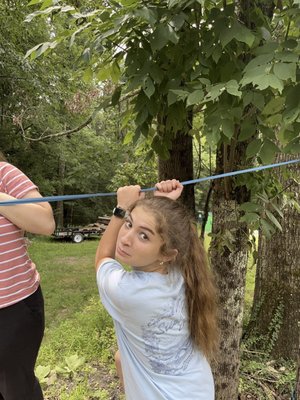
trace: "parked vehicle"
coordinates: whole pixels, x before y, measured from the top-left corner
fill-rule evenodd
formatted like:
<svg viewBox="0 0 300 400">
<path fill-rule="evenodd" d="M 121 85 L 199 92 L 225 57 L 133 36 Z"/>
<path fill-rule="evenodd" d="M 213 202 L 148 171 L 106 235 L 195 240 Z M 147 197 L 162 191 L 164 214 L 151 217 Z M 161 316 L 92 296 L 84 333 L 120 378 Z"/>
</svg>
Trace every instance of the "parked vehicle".
<svg viewBox="0 0 300 400">
<path fill-rule="evenodd" d="M 71 239 L 75 243 L 81 243 L 84 239 L 89 238 L 95 236 L 100 236 L 105 230 L 109 222 L 110 218 L 108 217 L 98 217 L 97 222 L 83 227 L 67 227 L 57 228 L 51 236 L 57 239 Z"/>
</svg>

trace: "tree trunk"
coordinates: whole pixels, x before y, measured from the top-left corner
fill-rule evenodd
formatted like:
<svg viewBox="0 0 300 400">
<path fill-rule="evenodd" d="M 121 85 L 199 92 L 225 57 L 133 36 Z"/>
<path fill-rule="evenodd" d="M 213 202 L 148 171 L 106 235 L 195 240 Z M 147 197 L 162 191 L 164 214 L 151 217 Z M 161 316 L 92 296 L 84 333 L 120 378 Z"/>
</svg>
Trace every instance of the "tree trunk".
<svg viewBox="0 0 300 400">
<path fill-rule="evenodd" d="M 256 337 L 262 335 L 263 341 L 257 345 L 264 351 L 271 354 L 275 359 L 286 358 L 296 360 L 299 347 L 299 331 L 298 322 L 300 322 L 300 249 L 300 212 L 294 207 L 287 204 L 282 211 L 284 216 L 281 221 L 282 233 L 278 229 L 269 241 L 260 232 L 259 239 L 258 258 L 256 276 L 255 290 L 251 318 L 248 332 Z M 300 201 L 300 185 L 294 181 L 289 182 L 282 175 L 283 170 L 277 168 L 276 172 L 285 186 L 292 183 L 288 190 L 294 193 L 296 200 Z M 286 168 L 299 176 L 300 166 L 295 164 Z M 281 156 L 278 161 L 284 161 Z"/>
<path fill-rule="evenodd" d="M 220 354 L 213 366 L 216 390 L 216 400 L 236 400 L 238 396 L 240 353 L 240 341 L 242 333 L 242 328 L 246 272 L 248 256 L 247 248 L 248 234 L 247 226 L 239 221 L 239 214 L 237 207 L 240 202 L 246 201 L 248 195 L 244 187 L 234 190 L 230 189 L 231 182 L 223 179 L 215 182 L 212 208 L 213 216 L 212 241 L 210 248 L 210 258 L 219 291 L 220 315 Z M 219 151 L 217 157 L 217 173 L 224 172 L 224 159 L 227 152 Z M 239 163 L 243 156 L 244 149 L 236 149 L 236 159 Z M 237 169 L 237 164 L 232 168 Z"/>
<path fill-rule="evenodd" d="M 184 133 L 178 132 L 176 138 L 172 142 L 172 148 L 170 151 L 170 158 L 166 160 L 159 159 L 159 180 L 163 180 L 175 178 L 180 181 L 184 181 L 193 179 L 193 148 L 192 137 Z M 181 198 L 184 204 L 195 214 L 194 185 L 186 185 L 184 188 Z"/>
<path fill-rule="evenodd" d="M 58 160 L 59 164 L 59 169 L 58 173 L 59 181 L 59 187 L 58 189 L 59 195 L 64 195 L 64 187 L 65 167 L 65 160 L 63 156 L 61 155 Z M 57 227 L 63 227 L 64 225 L 64 202 L 62 201 L 58 201 L 56 207 L 55 215 L 56 217 L 56 223 Z"/>
</svg>

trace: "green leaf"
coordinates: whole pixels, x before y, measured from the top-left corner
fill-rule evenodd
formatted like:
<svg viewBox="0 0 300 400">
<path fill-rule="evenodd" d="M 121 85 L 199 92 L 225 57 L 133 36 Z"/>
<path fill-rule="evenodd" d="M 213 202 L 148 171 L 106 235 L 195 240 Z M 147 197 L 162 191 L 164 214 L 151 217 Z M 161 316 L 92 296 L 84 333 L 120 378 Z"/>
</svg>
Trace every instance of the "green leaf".
<svg viewBox="0 0 300 400">
<path fill-rule="evenodd" d="M 244 71 L 245 72 L 255 69 L 260 66 L 262 66 L 266 69 L 266 65 L 270 63 L 273 59 L 273 57 L 274 57 L 272 53 L 267 53 L 269 54 L 263 54 L 258 56 L 254 58 L 245 66 Z"/>
<path fill-rule="evenodd" d="M 76 354 L 65 358 L 65 360 L 66 364 L 70 371 L 75 371 L 84 364 L 85 360 L 83 357 L 80 357 Z"/>
<path fill-rule="evenodd" d="M 219 97 L 221 95 L 225 88 L 224 84 L 218 84 L 211 86 L 208 90 L 208 92 L 206 96 L 205 95 L 205 100 L 208 101 L 213 101 Z"/>
<path fill-rule="evenodd" d="M 296 154 L 300 153 L 300 142 L 298 136 L 296 139 L 292 141 L 283 149 L 284 153 Z"/>
<path fill-rule="evenodd" d="M 114 106 L 118 103 L 121 95 L 121 90 L 122 90 L 121 86 L 120 86 L 116 88 L 112 96 L 111 101 L 111 105 Z"/>
<path fill-rule="evenodd" d="M 282 232 L 282 228 L 281 225 L 274 215 L 268 210 L 266 209 L 265 211 L 267 216 L 272 223 Z"/>
<path fill-rule="evenodd" d="M 111 78 L 114 83 L 116 83 L 118 82 L 121 75 L 121 72 L 118 64 L 115 60 L 111 66 L 110 73 Z"/>
<path fill-rule="evenodd" d="M 40 9 L 41 10 L 45 9 L 52 5 L 53 5 L 53 0 L 44 0 Z"/>
<path fill-rule="evenodd" d="M 261 140 L 257 139 L 256 139 L 251 142 L 250 142 L 248 146 L 247 145 L 246 154 L 247 158 L 249 158 L 253 157 L 258 154 L 262 146 L 262 144 Z"/>
<path fill-rule="evenodd" d="M 155 12 L 152 10 L 146 7 L 144 7 L 134 11 L 134 14 L 139 17 L 147 21 L 152 25 L 154 25 L 155 24 L 157 20 L 157 16 Z"/>
<path fill-rule="evenodd" d="M 253 93 L 253 99 L 252 101 L 255 106 L 260 110 L 262 110 L 265 104 L 265 97 L 260 93 Z"/>
<path fill-rule="evenodd" d="M 242 122 L 240 132 L 238 138 L 239 141 L 244 141 L 248 139 L 256 133 L 256 125 L 253 121 L 249 120 L 246 120 Z"/>
<path fill-rule="evenodd" d="M 274 227 L 268 222 L 264 219 L 261 219 L 260 221 L 263 234 L 268 238 L 271 238 L 272 233 L 274 233 Z"/>
<path fill-rule="evenodd" d="M 268 164 L 274 161 L 274 160 L 276 153 L 280 151 L 276 145 L 271 141 L 269 139 L 265 139 L 259 153 L 259 156 L 264 164 Z"/>
<path fill-rule="evenodd" d="M 49 365 L 45 366 L 38 365 L 35 370 L 35 374 L 39 381 L 43 382 L 46 377 L 50 374 L 51 370 L 50 366 Z"/>
<path fill-rule="evenodd" d="M 216 46 L 213 51 L 212 55 L 212 59 L 213 59 L 215 63 L 218 63 L 219 60 L 222 55 L 222 50 L 221 46 Z"/>
<path fill-rule="evenodd" d="M 70 48 L 73 45 L 77 34 L 88 28 L 91 24 L 92 23 L 89 23 L 85 24 L 85 25 L 81 27 L 72 34 L 70 41 Z"/>
<path fill-rule="evenodd" d="M 228 93 L 234 96 L 241 97 L 242 93 L 239 89 L 239 85 L 237 81 L 235 80 L 231 80 L 226 83 L 225 88 Z"/>
<path fill-rule="evenodd" d="M 111 71 L 111 67 L 109 66 L 100 66 L 100 69 L 97 71 L 96 76 L 99 81 L 104 81 L 110 78 Z"/>
<path fill-rule="evenodd" d="M 180 90 L 171 89 L 168 93 L 168 104 L 169 106 L 177 102 L 178 101 L 182 101 L 186 99 L 186 98 L 189 94 L 189 92 L 184 90 Z"/>
<path fill-rule="evenodd" d="M 155 92 L 155 87 L 151 78 L 149 77 L 147 77 L 144 82 L 143 86 L 143 90 L 144 92 L 147 96 L 149 99 Z"/>
<path fill-rule="evenodd" d="M 264 138 L 267 138 L 273 140 L 277 141 L 276 140 L 276 130 L 274 128 L 270 127 L 260 124 L 260 131 Z"/>
<path fill-rule="evenodd" d="M 88 64 L 90 62 L 91 58 L 91 53 L 90 48 L 86 48 L 82 53 L 80 59 L 81 59 L 83 63 Z"/>
<path fill-rule="evenodd" d="M 134 131 L 128 131 L 125 136 L 123 142 L 124 145 L 126 145 L 132 142 L 134 134 Z"/>
<path fill-rule="evenodd" d="M 298 132 L 293 131 L 295 130 L 291 130 L 283 128 L 278 132 L 277 136 L 280 143 L 284 145 L 288 144 L 288 143 L 296 138 L 297 135 L 298 137 Z"/>
<path fill-rule="evenodd" d="M 41 3 L 43 0 L 32 0 L 28 3 L 28 7 L 29 6 Z"/>
<path fill-rule="evenodd" d="M 178 37 L 173 28 L 168 25 L 163 24 L 159 24 L 156 29 L 155 29 L 151 38 L 150 39 L 150 44 L 153 52 L 160 50 L 170 41 L 176 44 L 178 41 Z"/>
<path fill-rule="evenodd" d="M 219 143 L 221 137 L 221 133 L 220 132 L 219 127 L 214 126 L 209 130 L 207 132 L 206 139 L 209 145 L 209 146 L 213 148 L 215 146 Z"/>
<path fill-rule="evenodd" d="M 251 212 L 246 212 L 240 219 L 241 222 L 247 222 L 245 223 L 249 224 L 253 223 L 259 220 L 259 215 L 257 213 Z"/>
<path fill-rule="evenodd" d="M 228 119 L 224 119 L 222 122 L 222 131 L 227 138 L 231 139 L 233 137 L 234 133 L 234 124 L 233 120 Z"/>
<path fill-rule="evenodd" d="M 255 85 L 261 90 L 267 89 L 269 87 L 276 89 L 281 93 L 284 87 L 283 82 L 279 78 L 272 74 L 267 74 L 263 75 L 257 76 L 255 80 L 253 80 L 253 84 Z"/>
<path fill-rule="evenodd" d="M 248 212 L 255 212 L 255 213 L 260 211 L 261 210 L 261 206 L 255 203 L 251 202 L 246 202 L 242 204 L 241 204 L 239 208 L 243 211 Z"/>
<path fill-rule="evenodd" d="M 285 110 L 285 111 L 283 114 L 283 122 L 287 125 L 289 125 L 293 123 L 297 118 L 300 112 L 300 110 L 298 106 L 297 108 Z"/>
<path fill-rule="evenodd" d="M 152 63 L 149 68 L 149 73 L 153 80 L 157 83 L 161 83 L 164 77 L 164 73 L 157 64 Z"/>
<path fill-rule="evenodd" d="M 282 117 L 281 113 L 279 114 L 277 114 L 269 116 L 264 122 L 266 126 L 270 127 L 274 127 L 273 128 L 277 126 L 281 123 L 282 119 Z"/>
<path fill-rule="evenodd" d="M 168 7 L 169 9 L 173 7 L 179 5 L 177 4 L 181 3 L 182 0 L 168 0 Z"/>
<path fill-rule="evenodd" d="M 271 205 L 277 213 L 278 213 L 281 218 L 285 217 L 284 216 L 282 212 L 275 203 L 270 202 Z"/>
<path fill-rule="evenodd" d="M 86 69 L 83 74 L 83 78 L 82 76 L 84 82 L 89 83 L 92 81 L 93 77 L 93 72 L 91 68 L 92 67 L 90 67 Z"/>
<path fill-rule="evenodd" d="M 199 89 L 201 90 L 196 90 L 191 93 L 187 98 L 187 106 L 194 105 L 194 104 L 198 104 L 202 101 L 204 97 L 204 93 L 203 90 Z"/>
<path fill-rule="evenodd" d="M 158 135 L 155 135 L 151 144 L 151 146 L 155 152 L 157 154 L 163 159 L 165 160 L 169 158 L 170 156 L 170 155 L 169 151 L 164 143 Z"/>
<path fill-rule="evenodd" d="M 137 115 L 135 121 L 136 125 L 139 126 L 143 124 L 147 119 L 149 114 L 148 115 L 148 111 L 146 107 L 142 108 L 141 110 Z"/>
<path fill-rule="evenodd" d="M 244 86 L 250 83 L 251 83 L 254 85 L 255 85 L 256 79 L 259 77 L 263 76 L 263 77 L 270 71 L 271 67 L 268 67 L 264 65 L 253 68 L 247 71 L 244 70 L 244 75 L 241 81 L 241 85 Z"/>
<path fill-rule="evenodd" d="M 283 109 L 285 102 L 285 98 L 283 97 L 274 97 L 276 98 L 272 98 L 266 105 L 262 111 L 262 114 L 265 115 L 270 115 L 275 114 L 279 112 Z"/>
<path fill-rule="evenodd" d="M 182 13 L 184 12 L 179 12 L 181 13 L 174 15 L 171 21 L 172 25 L 174 26 L 177 31 L 181 29 L 185 22 L 185 21 L 187 18 L 186 14 Z"/>
<path fill-rule="evenodd" d="M 245 43 L 250 47 L 252 47 L 253 43 L 254 43 L 255 37 L 250 30 L 243 25 L 237 22 L 238 21 L 233 21 L 231 27 L 227 27 L 220 32 L 220 40 L 223 47 L 224 48 L 231 40 L 235 39 L 238 41 Z"/>
<path fill-rule="evenodd" d="M 128 7 L 135 6 L 139 3 L 138 2 L 137 0 L 119 0 L 120 4 L 121 4 L 125 7 Z"/>
<path fill-rule="evenodd" d="M 290 51 L 284 51 L 282 52 L 276 52 L 275 55 L 275 59 L 280 61 L 283 62 L 294 63 L 298 63 L 299 61 L 299 57 L 295 51 L 295 53 Z M 293 40 L 289 40 L 291 41 L 289 42 L 292 47 L 292 48 L 297 46 L 297 41 Z"/>
<path fill-rule="evenodd" d="M 38 57 L 47 51 L 47 50 L 52 49 L 56 47 L 58 43 L 58 41 L 52 41 L 54 42 L 49 42 L 41 43 L 26 52 L 25 59 L 29 57 L 29 55 L 31 60 L 32 60 Z"/>
<path fill-rule="evenodd" d="M 63 7 L 63 8 L 60 6 L 52 6 L 54 7 L 50 7 L 44 10 L 42 10 L 36 11 L 26 16 L 25 21 L 26 22 L 31 22 L 34 18 L 38 16 L 43 15 L 51 14 L 52 12 L 56 12 L 60 10 L 62 12 L 72 11 L 76 9 L 75 8 L 70 6 Z"/>
<path fill-rule="evenodd" d="M 296 82 L 296 63 L 276 63 L 273 68 L 274 73 L 278 79 L 285 80 L 291 79 L 292 82 Z"/>
</svg>

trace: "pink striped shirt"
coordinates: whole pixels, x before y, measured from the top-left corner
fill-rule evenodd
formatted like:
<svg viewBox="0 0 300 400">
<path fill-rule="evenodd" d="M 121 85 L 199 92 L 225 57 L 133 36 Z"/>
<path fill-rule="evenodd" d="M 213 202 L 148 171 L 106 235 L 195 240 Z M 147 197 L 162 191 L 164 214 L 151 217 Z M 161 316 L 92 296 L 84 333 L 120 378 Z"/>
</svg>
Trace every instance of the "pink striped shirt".
<svg viewBox="0 0 300 400">
<path fill-rule="evenodd" d="M 1 205 L 0 208 L 0 309 L 9 306 L 29 296 L 35 292 L 39 285 L 40 278 L 35 266 L 28 255 L 23 231 L 3 216 L 1 214 Z M 0 192 L 5 193 L 16 198 L 21 198 L 28 192 L 37 188 L 21 171 L 12 165 L 5 162 L 0 162 Z"/>
</svg>

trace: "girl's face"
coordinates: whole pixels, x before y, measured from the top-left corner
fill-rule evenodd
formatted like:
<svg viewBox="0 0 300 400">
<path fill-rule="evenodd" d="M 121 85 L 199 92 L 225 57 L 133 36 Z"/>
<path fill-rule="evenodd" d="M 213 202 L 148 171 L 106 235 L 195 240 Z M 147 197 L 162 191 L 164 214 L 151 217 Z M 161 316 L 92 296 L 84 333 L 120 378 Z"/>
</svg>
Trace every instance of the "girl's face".
<svg viewBox="0 0 300 400">
<path fill-rule="evenodd" d="M 165 273 L 166 269 L 165 265 L 160 265 L 160 262 L 167 261 L 166 257 L 162 255 L 160 251 L 163 241 L 161 237 L 156 230 L 156 222 L 154 216 L 143 208 L 138 206 L 133 209 L 131 213 L 126 219 L 119 232 L 116 245 L 116 258 L 125 263 L 139 270 L 147 272 L 156 272 Z"/>
</svg>

